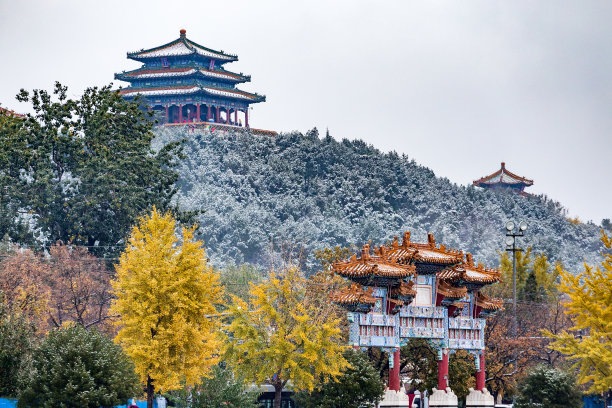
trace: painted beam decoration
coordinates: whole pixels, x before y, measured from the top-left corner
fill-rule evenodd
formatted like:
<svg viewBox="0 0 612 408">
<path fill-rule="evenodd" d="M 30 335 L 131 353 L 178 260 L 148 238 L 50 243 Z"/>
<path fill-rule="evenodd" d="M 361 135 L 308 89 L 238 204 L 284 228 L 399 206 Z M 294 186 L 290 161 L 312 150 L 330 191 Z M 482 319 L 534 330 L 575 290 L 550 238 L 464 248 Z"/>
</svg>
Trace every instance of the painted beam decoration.
<svg viewBox="0 0 612 408">
<path fill-rule="evenodd" d="M 347 310 L 350 345 L 363 348 L 378 347 L 390 352 L 396 350 L 412 338 L 428 338 L 437 348 L 453 350 L 462 349 L 478 354 L 485 348 L 484 336 L 485 318 L 503 308 L 501 300 L 490 298 L 480 292 L 483 287 L 501 280 L 499 270 L 475 264 L 471 255 L 436 244 L 433 234 L 428 234 L 428 243 L 416 243 L 411 241 L 410 232 L 406 232 L 400 245 L 397 236 L 390 245 L 377 247 L 372 251 L 369 245 L 364 245 L 359 258 L 355 255 L 349 259 L 333 264 L 333 271 L 353 282 L 349 287 L 333 293 L 330 299 Z"/>
</svg>

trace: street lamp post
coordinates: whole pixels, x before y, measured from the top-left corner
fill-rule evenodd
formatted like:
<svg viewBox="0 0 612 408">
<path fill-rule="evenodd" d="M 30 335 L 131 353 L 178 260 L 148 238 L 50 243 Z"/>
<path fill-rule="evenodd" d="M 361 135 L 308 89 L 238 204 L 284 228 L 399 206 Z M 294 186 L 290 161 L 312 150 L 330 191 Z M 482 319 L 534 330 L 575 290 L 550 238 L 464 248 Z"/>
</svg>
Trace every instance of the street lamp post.
<svg viewBox="0 0 612 408">
<path fill-rule="evenodd" d="M 516 275 L 516 252 L 521 252 L 524 250 L 517 247 L 516 237 L 523 237 L 527 227 L 526 222 L 522 221 L 519 223 L 517 227 L 514 221 L 508 221 L 506 224 L 506 251 L 512 252 L 513 260 L 512 258 L 513 266 L 513 334 L 516 339 L 517 333 L 517 317 L 516 313 L 517 307 L 517 298 Z"/>
</svg>

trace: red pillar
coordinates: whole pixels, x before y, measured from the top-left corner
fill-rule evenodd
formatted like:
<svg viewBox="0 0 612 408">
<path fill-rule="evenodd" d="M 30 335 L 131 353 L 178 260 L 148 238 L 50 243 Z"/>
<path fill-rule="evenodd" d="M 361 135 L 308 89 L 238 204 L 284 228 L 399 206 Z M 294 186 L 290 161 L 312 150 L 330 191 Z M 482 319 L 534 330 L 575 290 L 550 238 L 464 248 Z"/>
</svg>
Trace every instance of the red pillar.
<svg viewBox="0 0 612 408">
<path fill-rule="evenodd" d="M 196 106 L 196 112 L 197 118 L 196 122 L 201 122 L 201 115 L 200 117 L 201 113 L 200 105 L 199 102 Z"/>
<path fill-rule="evenodd" d="M 484 352 L 477 357 L 480 359 L 480 365 L 479 370 L 476 371 L 476 389 L 479 390 L 483 391 L 485 388 L 486 373 L 485 372 L 485 359 Z"/>
<path fill-rule="evenodd" d="M 234 119 L 234 123 L 237 127 L 238 123 L 238 109 L 235 109 L 234 114 L 235 112 Z"/>
<path fill-rule="evenodd" d="M 179 109 L 179 123 L 183 123 L 183 122 L 182 105 L 178 105 Z"/>
<path fill-rule="evenodd" d="M 169 112 L 169 106 L 165 106 L 165 113 L 166 119 L 166 123 L 170 123 Z"/>
<path fill-rule="evenodd" d="M 442 359 L 438 361 L 438 389 L 442 390 L 446 390 L 448 386 L 448 361 L 449 357 L 448 350 L 442 350 Z"/>
<path fill-rule="evenodd" d="M 219 106 L 216 106 L 216 118 L 215 122 L 220 123 L 221 123 L 220 118 L 220 110 Z"/>
<path fill-rule="evenodd" d="M 399 349 L 394 351 L 392 356 L 393 360 L 393 366 L 389 370 L 389 390 L 400 391 L 400 353 Z"/>
<path fill-rule="evenodd" d="M 207 110 L 206 121 L 208 122 L 212 116 L 211 111 L 211 106 L 209 105 L 207 105 Z"/>
<path fill-rule="evenodd" d="M 228 107 L 226 107 L 226 124 L 230 125 L 230 108 Z"/>
<path fill-rule="evenodd" d="M 248 107 L 247 107 L 244 112 L 245 112 L 245 127 L 249 128 L 248 115 Z"/>
</svg>

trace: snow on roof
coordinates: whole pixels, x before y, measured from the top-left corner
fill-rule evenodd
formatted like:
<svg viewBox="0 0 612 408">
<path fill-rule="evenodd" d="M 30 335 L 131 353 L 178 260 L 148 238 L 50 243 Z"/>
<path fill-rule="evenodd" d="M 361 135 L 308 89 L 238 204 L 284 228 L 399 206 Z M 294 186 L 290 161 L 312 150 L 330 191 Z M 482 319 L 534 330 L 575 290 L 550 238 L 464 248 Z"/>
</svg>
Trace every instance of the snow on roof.
<svg viewBox="0 0 612 408">
<path fill-rule="evenodd" d="M 144 96 L 169 95 L 173 95 L 194 93 L 201 89 L 197 86 L 188 86 L 186 87 L 177 87 L 155 88 L 131 88 L 125 89 L 120 91 L 120 95 L 138 94 Z"/>
<path fill-rule="evenodd" d="M 188 76 L 198 72 L 205 76 L 226 79 L 241 79 L 241 76 L 235 74 L 219 71 L 212 71 L 201 68 L 177 68 L 175 69 L 151 70 L 134 71 L 124 74 L 124 76 L 142 79 L 151 78 L 169 77 L 184 76 Z"/>
<path fill-rule="evenodd" d="M 188 40 L 186 40 L 189 44 L 189 45 L 193 47 L 198 54 L 209 57 L 218 58 L 216 59 L 235 60 L 236 56 L 231 55 L 227 55 L 223 53 L 218 53 L 211 50 L 209 50 L 192 41 Z"/>
<path fill-rule="evenodd" d="M 233 61 L 237 60 L 237 56 L 227 54 L 204 47 L 186 38 L 186 31 L 181 29 L 180 38 L 167 44 L 161 46 L 135 52 L 128 53 L 128 55 L 137 58 L 153 58 L 173 56 L 179 56 L 195 54 L 201 55 L 205 57 L 213 58 L 218 60 Z"/>
<path fill-rule="evenodd" d="M 209 94 L 248 100 L 254 100 L 258 98 L 258 96 L 235 90 L 213 88 L 211 87 L 188 86 L 184 87 L 175 87 L 153 88 L 127 88 L 119 92 L 123 95 L 139 94 L 143 96 L 174 95 L 195 93 L 201 90 Z"/>
<path fill-rule="evenodd" d="M 175 56 L 188 55 L 193 53 L 193 50 L 187 47 L 183 41 L 178 41 L 173 44 L 167 47 L 147 52 L 142 52 L 137 55 L 140 57 L 154 57 L 171 56 Z"/>
<path fill-rule="evenodd" d="M 530 186 L 533 184 L 533 180 L 530 180 L 519 176 L 507 170 L 504 163 L 502 161 L 500 170 L 488 176 L 483 177 L 473 182 L 474 185 L 479 185 L 483 184 L 487 185 L 492 184 L 525 184 L 526 186 Z"/>
</svg>

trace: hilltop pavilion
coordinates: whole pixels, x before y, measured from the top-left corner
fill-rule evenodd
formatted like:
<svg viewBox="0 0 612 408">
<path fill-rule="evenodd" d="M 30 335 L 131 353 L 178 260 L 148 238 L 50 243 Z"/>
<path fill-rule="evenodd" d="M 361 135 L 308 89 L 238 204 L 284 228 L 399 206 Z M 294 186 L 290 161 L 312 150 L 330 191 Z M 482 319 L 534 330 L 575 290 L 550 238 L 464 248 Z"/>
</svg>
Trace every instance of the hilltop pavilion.
<svg viewBox="0 0 612 408">
<path fill-rule="evenodd" d="M 239 60 L 237 56 L 205 47 L 192 41 L 186 37 L 186 30 L 182 29 L 178 39 L 160 46 L 127 54 L 127 58 L 144 63 L 140 69 L 115 74 L 115 79 L 130 82 L 129 86 L 121 90 L 120 94 L 126 99 L 134 99 L 138 94 L 144 99 L 150 110 L 160 111 L 167 123 L 210 122 L 236 126 L 249 126 L 249 118 L 248 109 L 250 104 L 265 101 L 265 96 L 236 89 L 236 84 L 250 82 L 250 76 L 226 70 L 222 65 Z"/>
<path fill-rule="evenodd" d="M 524 189 L 529 186 L 533 185 L 533 181 L 523 177 L 521 177 L 507 170 L 503 161 L 501 164 L 501 169 L 490 175 L 481 178 L 473 182 L 474 185 L 479 187 L 491 189 L 507 189 L 512 190 L 520 194 L 525 195 Z"/>
</svg>

